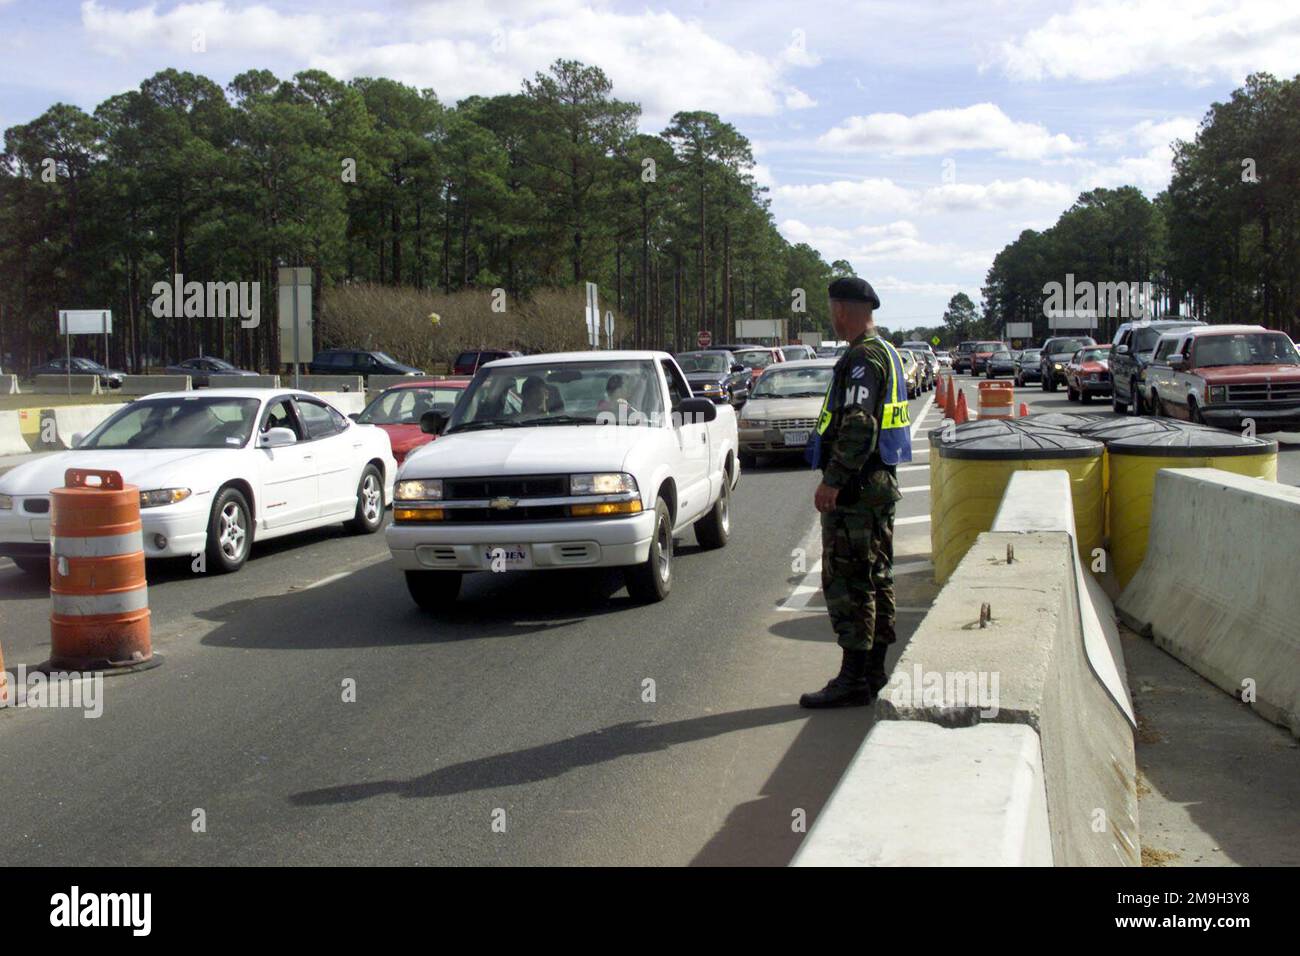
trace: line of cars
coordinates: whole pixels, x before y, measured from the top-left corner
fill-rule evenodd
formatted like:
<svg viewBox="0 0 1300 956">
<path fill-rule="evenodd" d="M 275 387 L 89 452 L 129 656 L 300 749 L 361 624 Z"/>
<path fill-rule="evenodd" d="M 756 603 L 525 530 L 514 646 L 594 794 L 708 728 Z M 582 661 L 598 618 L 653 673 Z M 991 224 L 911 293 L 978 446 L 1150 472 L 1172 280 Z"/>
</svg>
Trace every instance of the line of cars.
<svg viewBox="0 0 1300 956">
<path fill-rule="evenodd" d="M 1015 351 L 993 342 L 965 342 L 959 345 L 954 367 L 981 368 L 988 378 L 1010 374 L 1019 388 L 1036 381 L 1045 393 L 1065 388 L 1068 400 L 1086 403 L 1095 398 L 1110 398 L 1115 413 L 1152 414 L 1237 430 L 1250 420 L 1258 432 L 1300 430 L 1300 350 L 1286 334 L 1257 325 L 1212 324 L 1180 318 L 1122 323 L 1110 343 L 1098 343 L 1088 335 L 1048 337 L 1041 347 Z"/>
<path fill-rule="evenodd" d="M 62 486 L 67 467 L 112 469 L 139 488 L 145 557 L 190 559 L 207 572 L 238 571 L 256 541 L 344 521 L 357 534 L 379 531 L 387 505 L 394 509 L 386 540 L 416 605 L 437 610 L 456 598 L 465 572 L 574 567 L 621 567 L 632 599 L 647 603 L 665 598 L 672 586 L 674 538 L 690 527 L 704 549 L 723 547 L 729 538 L 731 493 L 740 475 L 735 414 L 729 404 L 696 396 L 676 362 L 668 353 L 611 351 L 505 357 L 482 366 L 472 378 L 404 382 L 385 390 L 360 413 L 347 417 L 321 397 L 293 389 L 222 389 L 154 394 L 129 403 L 87 434 L 74 436 L 72 449 L 17 466 L 0 477 L 0 553 L 31 574 L 50 570 L 50 489 Z"/>
</svg>

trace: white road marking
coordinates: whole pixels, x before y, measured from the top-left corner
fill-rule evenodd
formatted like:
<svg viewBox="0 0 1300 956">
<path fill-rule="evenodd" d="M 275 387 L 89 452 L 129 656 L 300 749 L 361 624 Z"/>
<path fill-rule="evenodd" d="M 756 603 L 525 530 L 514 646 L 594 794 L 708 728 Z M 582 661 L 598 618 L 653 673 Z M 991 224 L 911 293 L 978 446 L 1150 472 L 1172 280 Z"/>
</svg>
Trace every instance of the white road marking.
<svg viewBox="0 0 1300 956">
<path fill-rule="evenodd" d="M 923 465 L 913 465 L 897 466 L 896 470 L 899 472 L 911 472 L 916 471 L 927 470 L 931 467 L 927 464 Z"/>
<path fill-rule="evenodd" d="M 895 527 L 906 525 L 921 524 L 930 523 L 931 519 L 931 514 L 924 514 L 926 515 L 912 516 L 901 518 L 896 518 L 894 522 Z"/>
<path fill-rule="evenodd" d="M 296 592 L 312 590 L 338 581 L 348 577 L 357 572 L 387 560 L 391 557 L 387 552 L 363 561 L 353 568 L 330 575 L 304 586 L 293 586 L 289 589 Z"/>
<path fill-rule="evenodd" d="M 902 487 L 898 490 L 904 494 L 922 492 L 928 492 L 930 489 L 929 485 L 923 485 L 921 486 L 910 486 Z"/>
</svg>

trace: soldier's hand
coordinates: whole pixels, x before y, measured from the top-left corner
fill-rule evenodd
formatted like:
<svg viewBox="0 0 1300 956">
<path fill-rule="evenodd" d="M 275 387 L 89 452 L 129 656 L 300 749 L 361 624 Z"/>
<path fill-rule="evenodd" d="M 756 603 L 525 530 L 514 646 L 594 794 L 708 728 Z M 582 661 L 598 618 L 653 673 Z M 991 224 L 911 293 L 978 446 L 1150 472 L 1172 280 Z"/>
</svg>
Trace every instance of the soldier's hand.
<svg viewBox="0 0 1300 956">
<path fill-rule="evenodd" d="M 839 489 L 820 483 L 816 490 L 814 500 L 815 507 L 818 512 L 825 513 L 834 509 L 836 505 Z"/>
</svg>

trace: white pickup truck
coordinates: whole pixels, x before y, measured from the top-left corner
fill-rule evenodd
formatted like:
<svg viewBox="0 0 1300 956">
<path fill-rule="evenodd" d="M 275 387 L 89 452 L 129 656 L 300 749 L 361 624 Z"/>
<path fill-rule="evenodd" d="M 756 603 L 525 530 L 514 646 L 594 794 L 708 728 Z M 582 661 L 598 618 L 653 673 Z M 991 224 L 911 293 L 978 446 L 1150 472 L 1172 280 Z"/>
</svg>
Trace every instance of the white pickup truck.
<svg viewBox="0 0 1300 956">
<path fill-rule="evenodd" d="M 731 407 L 694 397 L 680 368 L 668 353 L 653 351 L 596 351 L 513 357 L 483 365 L 448 419 L 438 412 L 425 413 L 420 427 L 440 437 L 409 455 L 399 473 L 387 543 L 417 605 L 434 611 L 457 599 L 464 572 L 577 567 L 622 567 L 630 597 L 643 604 L 664 599 L 672 588 L 673 538 L 691 524 L 703 548 L 722 548 L 729 538 L 731 493 L 739 478 L 737 421 Z"/>
</svg>

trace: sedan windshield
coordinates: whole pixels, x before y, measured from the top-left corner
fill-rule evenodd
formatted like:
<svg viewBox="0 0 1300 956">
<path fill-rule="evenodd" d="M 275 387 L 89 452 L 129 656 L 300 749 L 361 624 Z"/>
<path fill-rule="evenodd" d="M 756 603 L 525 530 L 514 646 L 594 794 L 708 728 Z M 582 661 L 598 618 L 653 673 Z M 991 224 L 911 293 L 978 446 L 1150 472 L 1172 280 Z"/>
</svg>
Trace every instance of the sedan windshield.
<svg viewBox="0 0 1300 956">
<path fill-rule="evenodd" d="M 1200 337 L 1196 340 L 1194 358 L 1196 367 L 1248 365 L 1300 364 L 1300 357 L 1290 339 L 1280 333 L 1260 332 L 1252 333 L 1224 334 Z"/>
<path fill-rule="evenodd" d="M 833 366 L 787 369 L 775 368 L 764 374 L 755 387 L 752 398 L 802 398 L 811 397 L 820 398 L 824 396 L 831 381 Z"/>
<path fill-rule="evenodd" d="M 481 369 L 453 414 L 445 433 L 483 429 L 551 425 L 593 424 L 607 420 L 617 424 L 643 424 L 662 419 L 663 412 L 659 382 L 652 361 L 564 361 L 515 364 Z"/>
<path fill-rule="evenodd" d="M 433 387 L 423 388 L 397 388 L 389 390 L 370 403 L 357 419 L 358 423 L 380 425 L 419 424 L 422 416 L 429 411 L 437 411 L 449 416 L 463 392 L 461 388 Z"/>
<path fill-rule="evenodd" d="M 112 416 L 86 436 L 77 449 L 206 449 L 243 447 L 250 438 L 260 403 L 257 398 L 196 398 L 143 399 L 133 402 Z"/>
<path fill-rule="evenodd" d="M 1098 348 L 1089 348 L 1081 351 L 1079 357 L 1079 362 L 1105 362 L 1108 358 L 1109 350 Z"/>
<path fill-rule="evenodd" d="M 690 352 L 678 355 L 677 360 L 680 368 L 687 373 L 722 373 L 730 370 L 724 353 L 712 352 Z"/>
</svg>

